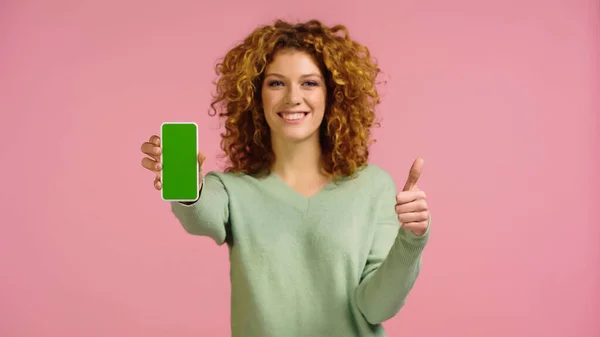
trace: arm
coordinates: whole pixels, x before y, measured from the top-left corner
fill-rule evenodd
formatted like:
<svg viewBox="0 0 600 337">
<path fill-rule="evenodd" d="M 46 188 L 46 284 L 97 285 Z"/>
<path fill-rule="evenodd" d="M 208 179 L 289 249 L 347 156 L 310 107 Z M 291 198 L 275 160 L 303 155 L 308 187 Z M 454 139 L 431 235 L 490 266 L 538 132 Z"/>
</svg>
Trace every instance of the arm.
<svg viewBox="0 0 600 337">
<path fill-rule="evenodd" d="M 227 238 L 226 226 L 229 221 L 229 198 L 226 190 L 220 178 L 215 173 L 208 173 L 203 179 L 200 192 L 200 197 L 196 202 L 189 204 L 185 204 L 177 202 L 172 202 L 171 207 L 172 211 L 183 227 L 190 234 L 210 237 L 219 245 L 223 244 Z"/>
<path fill-rule="evenodd" d="M 361 281 L 356 290 L 356 299 L 358 307 L 369 323 L 374 324 L 379 324 L 391 318 L 398 313 L 403 306 L 408 295 L 414 285 L 420 270 L 422 252 L 429 238 L 429 228 L 424 236 L 416 236 L 412 232 L 402 229 L 394 210 L 396 190 L 392 180 L 384 190 L 378 209 L 378 215 L 379 221 L 376 225 L 375 233 L 365 268 L 363 272 Z"/>
</svg>

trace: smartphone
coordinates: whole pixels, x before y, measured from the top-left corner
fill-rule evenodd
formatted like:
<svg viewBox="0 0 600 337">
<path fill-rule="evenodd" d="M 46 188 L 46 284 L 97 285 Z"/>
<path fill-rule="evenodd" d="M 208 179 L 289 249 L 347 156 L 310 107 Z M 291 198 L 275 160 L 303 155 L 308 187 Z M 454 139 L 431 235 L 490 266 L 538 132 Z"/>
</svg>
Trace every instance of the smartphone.
<svg viewBox="0 0 600 337">
<path fill-rule="evenodd" d="M 161 145 L 162 149 L 161 160 L 162 164 L 161 177 L 162 188 L 161 192 L 163 200 L 168 201 L 188 202 L 197 200 L 199 196 L 199 166 L 197 158 L 198 152 L 198 127 L 196 123 L 190 122 L 166 122 L 161 125 Z"/>
</svg>

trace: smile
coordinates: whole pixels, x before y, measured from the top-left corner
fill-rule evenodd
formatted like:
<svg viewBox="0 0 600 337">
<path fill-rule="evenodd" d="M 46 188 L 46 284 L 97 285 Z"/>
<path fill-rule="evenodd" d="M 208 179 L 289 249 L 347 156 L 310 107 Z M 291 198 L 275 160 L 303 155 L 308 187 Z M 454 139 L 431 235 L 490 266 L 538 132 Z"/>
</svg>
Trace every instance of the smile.
<svg viewBox="0 0 600 337">
<path fill-rule="evenodd" d="M 298 123 L 305 119 L 305 117 L 310 113 L 306 111 L 283 111 L 276 114 L 279 116 L 287 123 Z"/>
</svg>

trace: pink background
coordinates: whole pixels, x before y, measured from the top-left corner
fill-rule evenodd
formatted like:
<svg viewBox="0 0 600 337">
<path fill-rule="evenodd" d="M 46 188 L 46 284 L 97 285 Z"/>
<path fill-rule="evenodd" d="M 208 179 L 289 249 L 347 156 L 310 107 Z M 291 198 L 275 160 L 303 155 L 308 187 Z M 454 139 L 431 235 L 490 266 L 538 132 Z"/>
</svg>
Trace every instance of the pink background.
<svg viewBox="0 0 600 337">
<path fill-rule="evenodd" d="M 208 156 L 208 169 L 218 168 L 218 121 L 207 116 L 216 60 L 257 25 L 279 17 L 289 19 L 321 18 L 328 23 L 346 23 L 355 38 L 369 45 L 387 76 L 381 108 L 383 128 L 377 130 L 372 162 L 386 168 L 401 185 L 415 156 L 425 157 L 425 169 L 420 186 L 427 191 L 435 225 L 426 251 L 422 274 L 402 313 L 385 324 L 390 336 L 600 337 L 600 99 L 600 7 L 597 1 L 370 0 L 366 1 L 216 1 L 202 5 L 202 1 L 150 2 L 138 0 L 115 1 L 12 1 L 0 3 L 0 95 L 1 131 L 0 335 L 8 337 L 37 336 L 226 336 L 229 332 L 228 249 L 185 233 L 152 186 L 153 175 L 141 168 L 139 146 L 167 120 L 197 121 L 201 126 L 200 145 Z"/>
</svg>

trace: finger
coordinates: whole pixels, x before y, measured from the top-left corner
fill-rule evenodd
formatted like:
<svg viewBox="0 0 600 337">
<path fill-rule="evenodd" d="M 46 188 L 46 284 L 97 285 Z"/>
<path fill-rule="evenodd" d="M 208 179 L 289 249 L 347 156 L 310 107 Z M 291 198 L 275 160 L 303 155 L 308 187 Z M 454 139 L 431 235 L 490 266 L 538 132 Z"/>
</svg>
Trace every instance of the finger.
<svg viewBox="0 0 600 337">
<path fill-rule="evenodd" d="M 428 213 L 427 211 L 424 211 L 420 212 L 415 212 L 398 214 L 398 220 L 402 223 L 404 224 L 414 222 L 419 222 L 426 221 L 428 218 Z"/>
<path fill-rule="evenodd" d="M 155 160 L 148 157 L 144 157 L 142 160 L 142 166 L 145 168 L 154 172 L 158 172 L 162 169 L 162 165 Z"/>
<path fill-rule="evenodd" d="M 141 151 L 145 154 L 151 156 L 155 159 L 158 160 L 161 153 L 161 148 L 152 143 L 151 143 L 145 142 L 147 143 L 143 143 L 141 147 Z"/>
<path fill-rule="evenodd" d="M 412 165 L 407 179 L 403 189 L 403 191 L 410 191 L 416 184 L 421 174 L 422 169 L 424 162 L 425 161 L 421 158 L 417 158 Z"/>
<path fill-rule="evenodd" d="M 162 184 L 160 179 L 160 175 L 157 175 L 154 181 L 154 186 L 156 190 L 160 190 L 162 188 Z"/>
<path fill-rule="evenodd" d="M 424 199 L 419 199 L 417 200 L 403 204 L 398 204 L 395 206 L 395 210 L 397 214 L 415 212 L 427 211 L 428 209 L 427 201 Z"/>
<path fill-rule="evenodd" d="M 412 202 L 421 199 L 426 199 L 427 198 L 425 193 L 426 192 L 418 190 L 420 191 L 404 191 L 397 194 L 396 198 L 397 204 L 404 204 Z"/>
<path fill-rule="evenodd" d="M 149 142 L 150 143 L 158 147 L 160 147 L 161 142 L 160 141 L 160 137 L 156 135 L 154 135 L 150 137 Z"/>
<path fill-rule="evenodd" d="M 418 233 L 418 235 L 422 235 L 426 233 L 428 226 L 428 222 L 426 221 L 422 221 L 418 222 L 411 222 L 402 224 L 402 228 L 406 230 L 412 231 L 414 233 Z"/>
</svg>

